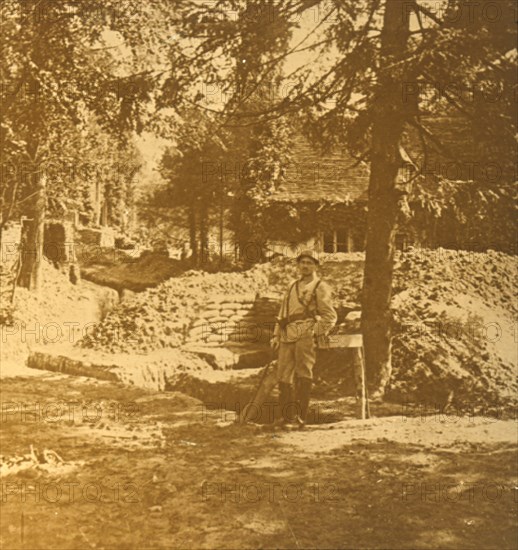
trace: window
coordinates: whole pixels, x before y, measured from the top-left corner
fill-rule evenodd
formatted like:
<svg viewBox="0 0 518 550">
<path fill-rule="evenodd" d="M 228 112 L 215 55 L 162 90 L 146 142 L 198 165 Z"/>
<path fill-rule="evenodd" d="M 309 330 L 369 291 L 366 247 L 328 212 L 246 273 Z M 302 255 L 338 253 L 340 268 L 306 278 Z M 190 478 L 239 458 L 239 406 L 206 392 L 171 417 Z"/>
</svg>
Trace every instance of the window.
<svg viewBox="0 0 518 550">
<path fill-rule="evenodd" d="M 348 229 L 341 228 L 336 230 L 324 233 L 323 242 L 324 240 L 324 252 L 332 253 L 339 252 L 345 252 L 352 251 L 352 242 L 350 238 Z"/>
<path fill-rule="evenodd" d="M 340 229 L 335 232 L 336 234 L 336 252 L 347 252 L 349 251 L 348 240 L 348 230 L 346 229 Z"/>
<path fill-rule="evenodd" d="M 329 253 L 333 253 L 335 252 L 334 247 L 334 232 L 326 232 L 328 233 L 324 233 L 324 252 Z"/>
</svg>

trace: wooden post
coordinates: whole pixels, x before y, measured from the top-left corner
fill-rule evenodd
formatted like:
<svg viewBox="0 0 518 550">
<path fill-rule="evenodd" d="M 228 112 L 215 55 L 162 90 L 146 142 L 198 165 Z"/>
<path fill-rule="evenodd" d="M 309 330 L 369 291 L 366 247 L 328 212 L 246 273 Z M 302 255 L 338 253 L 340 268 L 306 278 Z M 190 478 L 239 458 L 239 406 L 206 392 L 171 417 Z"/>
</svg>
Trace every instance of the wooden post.
<svg viewBox="0 0 518 550">
<path fill-rule="evenodd" d="M 367 387 L 365 357 L 363 343 L 363 334 L 335 334 L 329 336 L 328 343 L 328 349 L 337 349 L 342 350 L 347 349 L 351 349 L 355 350 L 356 356 L 359 363 L 359 369 L 361 388 L 361 404 L 360 402 L 361 409 L 360 416 L 362 420 L 370 418 L 370 412 Z M 356 378 L 356 371 L 355 369 L 355 380 Z"/>
<path fill-rule="evenodd" d="M 361 387 L 361 419 L 364 420 L 368 418 L 367 413 L 366 385 L 365 366 L 363 347 L 357 348 L 360 365 Z"/>
</svg>

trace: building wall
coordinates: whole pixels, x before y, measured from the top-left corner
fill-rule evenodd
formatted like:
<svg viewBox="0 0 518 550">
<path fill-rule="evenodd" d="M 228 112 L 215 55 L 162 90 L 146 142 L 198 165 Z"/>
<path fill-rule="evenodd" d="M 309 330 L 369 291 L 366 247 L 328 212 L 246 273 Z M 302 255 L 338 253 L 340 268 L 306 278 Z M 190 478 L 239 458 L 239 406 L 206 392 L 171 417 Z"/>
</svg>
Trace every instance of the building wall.
<svg viewBox="0 0 518 550">
<path fill-rule="evenodd" d="M 113 229 L 109 227 L 103 227 L 98 229 L 96 228 L 84 228 L 79 230 L 80 239 L 83 244 L 109 248 L 113 248 L 115 244 L 115 234 Z"/>
<path fill-rule="evenodd" d="M 312 249 L 318 252 L 322 252 L 322 245 L 320 235 L 315 235 L 315 236 L 301 241 L 297 243 L 290 242 L 281 240 L 268 242 L 267 246 L 268 250 L 268 256 L 271 257 L 278 255 L 294 258 L 298 256 L 302 249 Z"/>
</svg>

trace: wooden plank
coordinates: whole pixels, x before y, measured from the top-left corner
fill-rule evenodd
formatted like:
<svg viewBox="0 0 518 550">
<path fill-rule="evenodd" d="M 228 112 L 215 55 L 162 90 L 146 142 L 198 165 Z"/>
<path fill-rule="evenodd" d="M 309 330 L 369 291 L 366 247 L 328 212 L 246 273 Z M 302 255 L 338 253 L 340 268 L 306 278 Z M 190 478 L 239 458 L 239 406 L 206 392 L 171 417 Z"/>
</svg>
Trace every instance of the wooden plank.
<svg viewBox="0 0 518 550">
<path fill-rule="evenodd" d="M 330 349 L 345 348 L 363 348 L 363 338 L 362 334 L 333 334 L 328 337 L 328 346 Z"/>
</svg>

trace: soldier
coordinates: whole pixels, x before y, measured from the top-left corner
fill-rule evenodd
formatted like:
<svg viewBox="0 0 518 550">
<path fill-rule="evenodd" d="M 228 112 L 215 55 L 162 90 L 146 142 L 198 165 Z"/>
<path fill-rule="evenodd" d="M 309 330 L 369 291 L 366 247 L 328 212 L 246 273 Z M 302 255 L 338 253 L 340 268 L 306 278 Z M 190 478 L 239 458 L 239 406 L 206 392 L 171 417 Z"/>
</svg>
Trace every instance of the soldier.
<svg viewBox="0 0 518 550">
<path fill-rule="evenodd" d="M 332 305 L 330 287 L 316 276 L 316 270 L 319 263 L 315 253 L 310 250 L 303 250 L 297 258 L 298 267 L 300 278 L 291 283 L 283 300 L 271 342 L 273 349 L 278 349 L 278 371 L 280 402 L 282 414 L 281 424 L 288 424 L 295 421 L 301 429 L 305 426 L 309 404 L 316 353 L 316 349 L 336 323 L 337 315 Z M 296 401 L 292 401 L 294 392 Z M 296 411 L 292 410 L 296 404 Z"/>
</svg>

